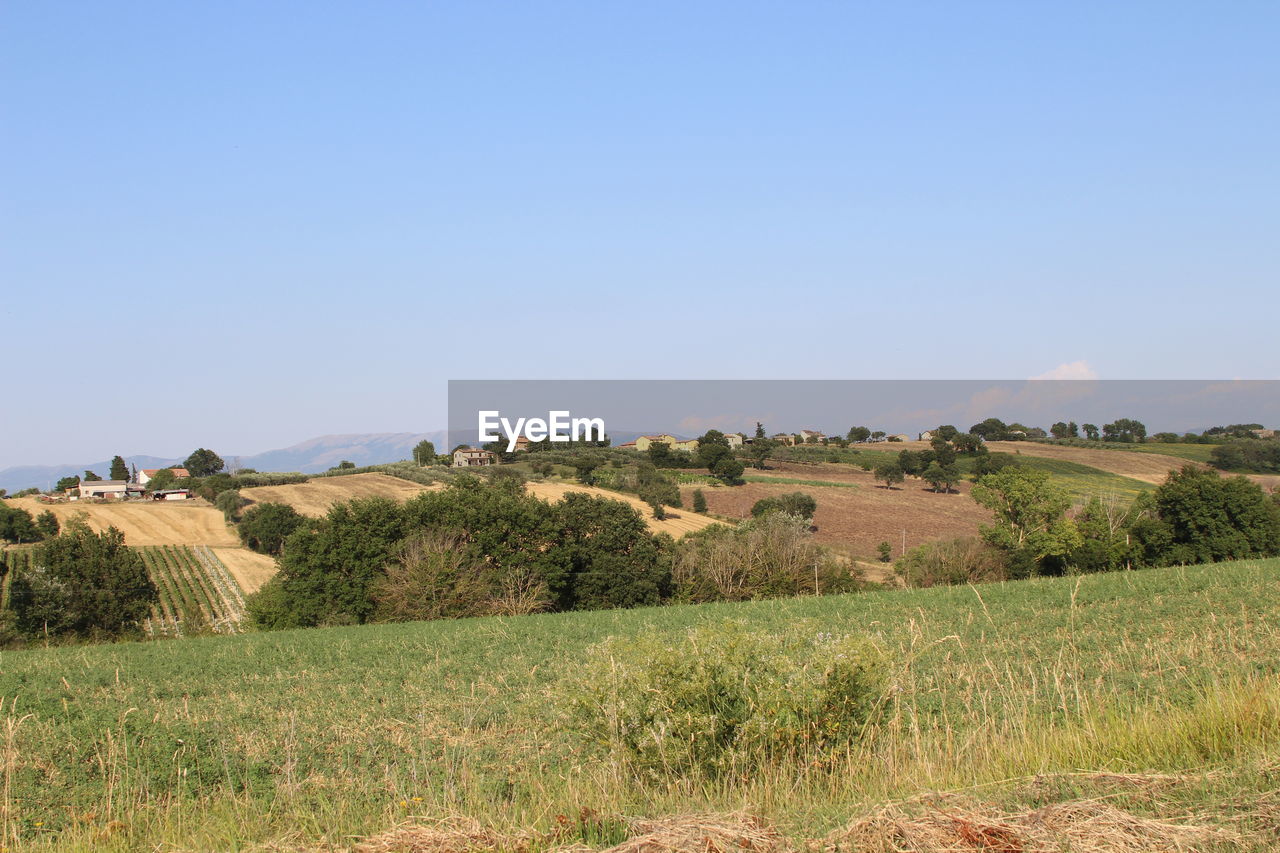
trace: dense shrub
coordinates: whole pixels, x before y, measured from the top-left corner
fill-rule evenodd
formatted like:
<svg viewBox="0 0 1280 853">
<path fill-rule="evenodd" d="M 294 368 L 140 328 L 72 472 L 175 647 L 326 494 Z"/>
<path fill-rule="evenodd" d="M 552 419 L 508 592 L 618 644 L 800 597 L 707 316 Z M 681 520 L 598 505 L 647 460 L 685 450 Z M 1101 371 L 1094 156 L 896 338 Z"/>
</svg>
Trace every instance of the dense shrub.
<svg viewBox="0 0 1280 853">
<path fill-rule="evenodd" d="M 378 498 L 335 505 L 324 519 L 301 527 L 284 541 L 278 583 L 251 608 L 256 621 L 270 628 L 437 616 L 475 615 L 482 612 L 527 612 L 547 608 L 560 610 L 642 606 L 661 603 L 670 593 L 671 537 L 651 535 L 635 508 L 621 502 L 574 492 L 553 505 L 525 493 L 520 482 L 503 478 L 490 484 L 474 477 L 460 477 L 445 489 L 421 494 L 402 506 Z M 429 599 L 416 605 L 409 602 L 415 583 Z"/>
<path fill-rule="evenodd" d="M 400 506 L 387 498 L 365 498 L 335 505 L 316 524 L 300 527 L 286 540 L 279 563 L 279 590 L 283 603 L 283 611 L 270 610 L 271 621 L 259 622 L 265 627 L 293 627 L 326 624 L 347 624 L 367 621 L 374 611 L 371 587 L 405 534 L 405 517 Z"/>
<path fill-rule="evenodd" d="M 1280 439 L 1245 439 L 1231 441 L 1213 448 L 1211 452 L 1211 464 L 1220 469 L 1234 471 L 1246 471 L 1256 473 L 1280 473 Z"/>
<path fill-rule="evenodd" d="M 676 599 L 686 602 L 735 601 L 813 593 L 843 592 L 855 588 L 856 583 L 848 569 L 832 554 L 816 543 L 806 520 L 792 515 L 772 512 L 735 526 L 714 525 L 684 538 L 676 546 L 672 572 Z"/>
<path fill-rule="evenodd" d="M 865 638 L 824 634 L 805 622 L 778 636 L 755 633 L 738 624 L 729 622 L 692 628 L 682 635 L 652 631 L 638 636 L 614 637 L 592 648 L 555 691 L 567 726 L 594 744 L 606 745 L 613 758 L 651 776 L 697 774 L 709 776 L 757 771 L 763 761 L 800 755 L 819 757 L 837 745 L 856 740 L 864 733 L 884 692 L 886 667 L 882 654 Z"/>
<path fill-rule="evenodd" d="M 237 487 L 219 492 L 214 503 L 216 508 L 223 513 L 225 520 L 229 523 L 234 523 L 238 517 L 241 509 L 247 502 L 241 495 Z"/>
<path fill-rule="evenodd" d="M 1241 476 L 1225 478 L 1213 471 L 1188 465 L 1171 475 L 1154 493 L 1155 518 L 1138 528 L 1141 541 L 1155 564 L 1195 563 L 1280 555 L 1280 509 L 1258 485 Z"/>
<path fill-rule="evenodd" d="M 895 570 L 909 587 L 919 587 L 972 583 L 1004 580 L 1007 576 L 1007 567 L 1004 552 L 974 536 L 926 543 L 911 550 L 895 564 Z"/>
<path fill-rule="evenodd" d="M 17 630 L 27 636 L 70 634 L 85 636 L 103 635 L 116 636 L 135 632 L 158 598 L 158 593 L 139 555 L 124 544 L 124 535 L 113 527 L 97 535 L 82 522 L 71 521 L 64 532 L 36 548 L 29 567 L 17 573 L 12 582 L 10 597 Z"/>
<path fill-rule="evenodd" d="M 241 539 L 245 546 L 257 552 L 276 556 L 281 553 L 285 540 L 296 530 L 305 523 L 305 518 L 290 505 L 270 502 L 251 506 L 244 512 L 238 525 L 238 531 Z"/>
<path fill-rule="evenodd" d="M 41 534 L 29 512 L 21 508 L 8 506 L 4 501 L 0 500 L 0 540 L 16 543 L 27 543 L 37 541 L 41 538 Z"/>
<path fill-rule="evenodd" d="M 551 603 L 546 584 L 525 573 L 523 595 L 509 595 L 504 602 L 502 594 L 519 592 L 519 586 L 515 576 L 504 590 L 502 573 L 496 566 L 468 555 L 461 536 L 437 532 L 418 532 L 403 541 L 382 576 L 375 580 L 372 593 L 377 606 L 376 619 L 383 621 L 395 621 L 455 618 L 521 610 L 527 613 L 549 608 Z"/>
<path fill-rule="evenodd" d="M 816 502 L 813 497 L 805 493 L 797 491 L 776 496 L 764 498 L 756 502 L 751 509 L 751 516 L 760 517 L 772 512 L 781 512 L 802 518 L 811 520 L 816 512 Z"/>
</svg>

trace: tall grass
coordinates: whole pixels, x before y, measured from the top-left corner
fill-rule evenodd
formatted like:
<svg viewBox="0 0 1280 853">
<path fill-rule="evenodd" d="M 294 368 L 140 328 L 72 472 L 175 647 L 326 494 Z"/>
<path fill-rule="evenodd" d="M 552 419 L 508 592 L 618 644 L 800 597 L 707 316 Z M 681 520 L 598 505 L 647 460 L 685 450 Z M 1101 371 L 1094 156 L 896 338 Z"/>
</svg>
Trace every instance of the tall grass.
<svg viewBox="0 0 1280 853">
<path fill-rule="evenodd" d="M 358 627 L 0 653 L 0 697 L 11 738 L 4 825 L 25 845 L 54 844 L 71 849 L 225 849 L 266 841 L 333 841 L 377 831 L 406 818 L 467 814 L 499 827 L 548 827 L 559 813 L 655 814 L 750 807 L 789 830 L 814 835 L 837 825 L 866 804 L 931 790 L 993 786 L 1010 779 L 1082 771 L 1176 774 L 1215 770 L 1198 796 L 1257 796 L 1275 786 L 1260 768 L 1276 765 L 1280 712 L 1280 559 L 998 584 L 748 603 Z M 577 671 L 586 649 L 610 637 L 683 632 L 729 618 L 762 635 L 785 633 L 801 619 L 830 634 L 865 636 L 885 653 L 890 680 L 868 736 L 810 757 L 763 762 L 749 775 L 639 777 L 565 714 L 557 686 Z"/>
</svg>

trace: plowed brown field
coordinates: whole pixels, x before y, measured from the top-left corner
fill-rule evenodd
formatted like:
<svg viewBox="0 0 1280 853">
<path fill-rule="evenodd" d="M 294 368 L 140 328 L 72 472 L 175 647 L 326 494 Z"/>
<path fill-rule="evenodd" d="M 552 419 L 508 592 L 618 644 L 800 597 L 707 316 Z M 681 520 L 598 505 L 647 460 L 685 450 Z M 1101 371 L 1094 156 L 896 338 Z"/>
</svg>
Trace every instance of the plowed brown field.
<svg viewBox="0 0 1280 853">
<path fill-rule="evenodd" d="M 942 494 L 932 492 L 923 482 L 912 478 L 890 490 L 876 483 L 872 474 L 846 465 L 777 463 L 767 471 L 747 471 L 750 476 L 822 480 L 850 484 L 839 486 L 823 486 L 753 482 L 740 486 L 703 488 L 710 512 L 735 518 L 747 518 L 754 503 L 764 497 L 799 491 L 812 495 L 818 504 L 814 520 L 816 539 L 827 544 L 843 546 L 859 559 L 874 559 L 879 542 L 889 541 L 895 558 L 900 555 L 904 537 L 908 549 L 927 541 L 977 534 L 980 525 L 991 522 L 991 513 L 969 498 L 970 482 L 957 484 L 958 493 Z M 692 486 L 681 489 L 686 502 L 691 502 Z"/>
</svg>

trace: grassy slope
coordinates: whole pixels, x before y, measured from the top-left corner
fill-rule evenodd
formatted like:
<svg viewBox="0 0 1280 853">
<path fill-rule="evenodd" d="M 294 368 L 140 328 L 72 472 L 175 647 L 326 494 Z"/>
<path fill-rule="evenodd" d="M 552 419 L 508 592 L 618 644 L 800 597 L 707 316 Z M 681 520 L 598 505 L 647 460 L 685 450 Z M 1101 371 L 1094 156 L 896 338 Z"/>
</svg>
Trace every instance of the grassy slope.
<svg viewBox="0 0 1280 853">
<path fill-rule="evenodd" d="M 8 724 L 16 729 L 12 803 L 29 840 L 42 837 L 90 850 L 103 844 L 93 836 L 113 817 L 125 822 L 114 838 L 121 847 L 164 843 L 214 850 L 295 833 L 306 839 L 375 832 L 411 815 L 469 814 L 500 826 L 541 825 L 586 806 L 612 813 L 649 814 L 751 806 L 793 832 L 816 833 L 834 827 L 865 804 L 931 789 L 956 789 L 1051 771 L 1181 772 L 1209 765 L 1227 768 L 1210 787 L 1189 792 L 1190 800 L 1254 794 L 1265 789 L 1244 770 L 1267 750 L 1275 761 L 1277 692 L 1241 696 L 1231 685 L 1280 673 L 1280 560 L 960 588 L 900 591 L 759 603 L 359 627 L 136 644 L 7 652 L 0 655 L 0 691 Z M 837 761 L 834 772 L 793 767 L 763 769 L 756 778 L 723 784 L 641 783 L 551 723 L 558 717 L 551 689 L 591 642 L 651 625 L 673 629 L 722 617 L 744 620 L 764 631 L 811 619 L 813 631 L 868 631 L 893 652 L 901 667 L 879 738 L 868 751 Z"/>
<path fill-rule="evenodd" d="M 1129 499 L 1155 488 L 1152 484 L 1071 461 L 1024 455 L 1015 457 L 1018 465 L 1047 471 L 1080 502 L 1096 495 L 1101 496 L 1113 494 Z M 837 458 L 842 462 L 856 464 L 866 462 L 874 466 L 889 461 L 897 461 L 898 451 L 830 448 L 798 448 L 790 452 L 798 458 L 810 458 L 814 461 L 832 461 Z M 974 462 L 973 457 L 963 456 L 957 460 L 957 466 L 964 475 L 971 473 Z M 816 480 L 806 484 L 818 485 Z M 846 482 L 832 485 L 848 485 Z"/>
<path fill-rule="evenodd" d="M 1131 444 L 1116 442 L 1092 442 L 1087 446 L 1091 449 L 1114 450 L 1120 452 L 1132 452 L 1165 455 L 1197 462 L 1208 463 L 1211 458 L 1212 451 L 1218 445 L 1204 444 L 1172 443 L 1155 442 L 1139 444 Z"/>
</svg>

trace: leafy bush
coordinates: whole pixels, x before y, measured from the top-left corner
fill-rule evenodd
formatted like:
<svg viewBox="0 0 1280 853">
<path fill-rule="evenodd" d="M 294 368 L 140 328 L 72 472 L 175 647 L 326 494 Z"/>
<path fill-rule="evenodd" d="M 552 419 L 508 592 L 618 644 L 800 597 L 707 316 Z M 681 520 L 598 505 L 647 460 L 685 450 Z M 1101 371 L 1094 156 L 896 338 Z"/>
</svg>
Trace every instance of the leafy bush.
<svg viewBox="0 0 1280 853">
<path fill-rule="evenodd" d="M 372 594 L 377 606 L 375 617 L 381 621 L 421 620 L 485 615 L 491 612 L 490 601 L 497 597 L 498 572 L 494 566 L 468 556 L 463 536 L 421 531 L 402 542 L 393 561 L 388 564 L 384 574 L 374 581 Z M 544 607 L 550 602 L 544 583 L 542 588 Z"/>
<path fill-rule="evenodd" d="M 887 672 L 883 654 L 865 638 L 821 633 L 810 623 L 796 624 L 784 634 L 758 634 L 737 623 L 726 622 L 692 628 L 682 635 L 652 631 L 637 636 L 613 637 L 594 647 L 556 689 L 566 724 L 638 771 L 657 776 L 754 772 L 764 760 L 816 754 L 862 737 L 884 692 Z"/>
<path fill-rule="evenodd" d="M 134 633 L 160 596 L 138 554 L 124 544 L 124 536 L 114 527 L 96 535 L 82 521 L 74 520 L 68 523 L 64 532 L 38 547 L 29 566 L 13 578 L 10 597 L 18 631 L 31 636 L 47 634 L 114 635 Z"/>
<path fill-rule="evenodd" d="M 214 502 L 217 509 L 223 513 L 225 520 L 229 523 L 235 523 L 241 509 L 247 502 L 241 495 L 238 489 L 232 488 L 219 492 Z"/>
<path fill-rule="evenodd" d="M 28 511 L 17 507 L 10 507 L 0 501 L 0 540 L 16 543 L 35 542 L 41 538 L 41 533 Z"/>
<path fill-rule="evenodd" d="M 926 543 L 911 550 L 895 564 L 895 569 L 909 587 L 925 587 L 1004 580 L 1008 575 L 1004 552 L 976 538 L 970 537 Z"/>
<path fill-rule="evenodd" d="M 851 590 L 857 585 L 850 573 L 834 556 L 815 541 L 806 520 L 786 513 L 770 513 L 734 526 L 714 525 L 686 537 L 677 545 L 672 571 L 676 599 L 687 602 L 736 601 L 820 592 L 831 593 Z"/>
<path fill-rule="evenodd" d="M 379 618 L 421 618 L 425 615 L 468 615 L 478 611 L 514 613 L 545 609 L 568 610 L 657 605 L 670 595 L 671 537 L 651 535 L 637 511 L 628 504 L 574 492 L 553 505 L 527 494 L 520 482 L 505 477 L 489 483 L 476 477 L 460 476 L 448 488 L 421 494 L 402 506 L 382 498 L 361 499 L 333 506 L 324 518 L 301 526 L 285 540 L 277 584 L 250 608 L 260 626 L 275 627 L 360 623 Z M 404 563 L 408 542 L 425 535 L 449 536 L 456 543 Z M 426 602 L 420 615 L 404 602 L 414 583 L 423 583 L 422 593 L 447 602 L 439 606 Z M 482 577 L 473 577 L 473 567 L 483 566 Z"/>
<path fill-rule="evenodd" d="M 1231 441 L 1213 448 L 1211 452 L 1211 465 L 1223 470 L 1244 471 L 1256 473 L 1280 473 L 1280 439 L 1249 439 Z"/>
<path fill-rule="evenodd" d="M 1280 555 L 1280 510 L 1259 486 L 1242 476 L 1223 477 L 1213 471 L 1188 465 L 1170 475 L 1154 494 L 1156 521 L 1149 521 L 1136 530 L 1155 564 L 1195 563 Z"/>
<path fill-rule="evenodd" d="M 756 502 L 751 509 L 751 516 L 760 517 L 772 512 L 782 512 L 801 518 L 811 520 L 816 511 L 816 502 L 813 497 L 805 493 L 797 491 L 773 497 L 764 498 Z"/>
<path fill-rule="evenodd" d="M 245 546 L 256 552 L 277 556 L 281 553 L 285 540 L 306 521 L 291 505 L 268 502 L 252 506 L 244 512 L 238 526 L 239 535 Z"/>
</svg>

